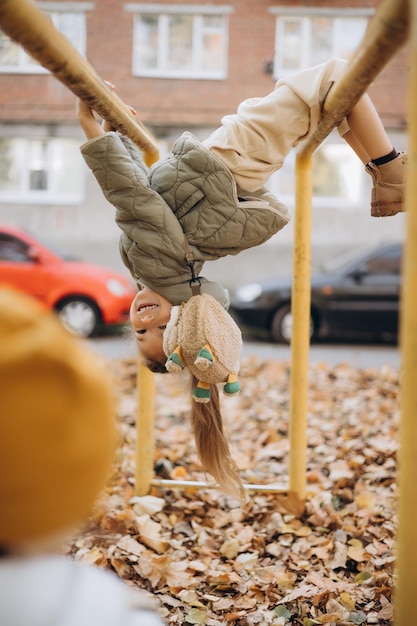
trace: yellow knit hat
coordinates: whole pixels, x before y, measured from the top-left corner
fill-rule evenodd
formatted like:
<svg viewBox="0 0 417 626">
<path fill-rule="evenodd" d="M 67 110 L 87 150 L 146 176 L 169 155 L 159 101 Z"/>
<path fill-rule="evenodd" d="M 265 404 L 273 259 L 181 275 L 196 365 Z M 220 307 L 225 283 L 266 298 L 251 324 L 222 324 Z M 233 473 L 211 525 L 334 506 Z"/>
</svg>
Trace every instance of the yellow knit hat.
<svg viewBox="0 0 417 626">
<path fill-rule="evenodd" d="M 108 476 L 115 450 L 114 402 L 111 394 L 110 381 L 102 362 L 65 331 L 55 317 L 32 299 L 7 289 L 0 289 L 0 544 L 5 545 L 45 538 L 72 528 L 87 517 Z"/>
</svg>

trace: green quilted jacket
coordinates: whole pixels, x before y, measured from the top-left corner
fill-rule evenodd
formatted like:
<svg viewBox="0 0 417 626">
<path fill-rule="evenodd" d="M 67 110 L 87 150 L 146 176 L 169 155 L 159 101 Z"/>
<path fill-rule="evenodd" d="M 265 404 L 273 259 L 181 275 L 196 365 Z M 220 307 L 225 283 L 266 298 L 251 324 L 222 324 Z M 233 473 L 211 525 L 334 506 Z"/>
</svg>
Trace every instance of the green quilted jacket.
<svg viewBox="0 0 417 626">
<path fill-rule="evenodd" d="M 174 144 L 172 152 L 149 168 L 144 164 L 140 152 L 131 141 L 115 132 L 109 132 L 85 143 L 81 148 L 82 155 L 95 176 L 105 196 L 116 209 L 116 221 L 121 230 L 120 250 L 123 261 L 138 284 L 144 285 L 166 297 L 175 306 L 191 297 L 191 270 L 186 258 L 186 251 L 191 252 L 195 275 L 199 277 L 202 291 L 215 297 L 227 308 L 228 296 L 222 286 L 199 276 L 205 261 L 236 254 L 245 249 L 261 244 L 282 228 L 289 220 L 288 209 L 264 188 L 250 194 L 238 188 L 229 170 L 190 133 L 184 133 Z"/>
</svg>

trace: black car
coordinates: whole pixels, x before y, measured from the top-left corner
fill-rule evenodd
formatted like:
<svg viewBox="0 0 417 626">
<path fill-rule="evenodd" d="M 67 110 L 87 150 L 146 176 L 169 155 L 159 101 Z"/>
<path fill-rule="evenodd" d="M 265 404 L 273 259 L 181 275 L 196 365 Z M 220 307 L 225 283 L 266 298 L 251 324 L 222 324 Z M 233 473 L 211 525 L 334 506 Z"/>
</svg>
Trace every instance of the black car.
<svg viewBox="0 0 417 626">
<path fill-rule="evenodd" d="M 313 274 L 311 280 L 311 340 L 328 338 L 371 339 L 396 340 L 398 332 L 398 321 L 401 275 L 402 243 L 391 243 L 363 252 L 354 251 L 328 264 L 323 271 Z M 291 293 L 292 277 L 276 277 L 278 278 L 243 285 L 232 294 L 230 312 L 240 325 L 248 330 L 266 331 L 273 340 L 279 343 L 290 343 L 292 326 L 291 307 Z"/>
</svg>

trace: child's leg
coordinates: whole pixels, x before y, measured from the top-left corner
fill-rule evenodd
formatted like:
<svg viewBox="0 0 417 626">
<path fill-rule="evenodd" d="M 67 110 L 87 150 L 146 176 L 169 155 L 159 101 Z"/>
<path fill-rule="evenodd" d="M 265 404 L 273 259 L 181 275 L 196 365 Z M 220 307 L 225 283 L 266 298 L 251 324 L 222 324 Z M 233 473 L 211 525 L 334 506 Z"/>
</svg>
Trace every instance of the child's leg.
<svg viewBox="0 0 417 626">
<path fill-rule="evenodd" d="M 387 135 L 377 112 L 369 96 L 365 94 L 354 107 L 348 117 L 349 131 L 342 136 L 366 166 L 366 170 L 373 177 L 373 185 L 371 207 L 371 215 L 376 217 L 394 215 L 399 212 L 405 210 L 404 200 L 405 202 L 406 155 L 397 153 L 393 147 Z"/>
<path fill-rule="evenodd" d="M 349 132 L 344 135 L 345 139 L 365 165 L 371 160 L 385 155 L 391 152 L 393 147 L 386 133 L 379 116 L 369 96 L 365 94 L 354 107 L 348 116 Z"/>
</svg>

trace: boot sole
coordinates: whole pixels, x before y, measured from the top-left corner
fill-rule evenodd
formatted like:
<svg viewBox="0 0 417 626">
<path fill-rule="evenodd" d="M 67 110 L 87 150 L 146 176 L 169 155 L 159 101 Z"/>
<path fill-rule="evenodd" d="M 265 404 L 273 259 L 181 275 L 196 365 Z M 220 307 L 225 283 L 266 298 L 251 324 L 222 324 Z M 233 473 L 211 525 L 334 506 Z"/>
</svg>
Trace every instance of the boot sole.
<svg viewBox="0 0 417 626">
<path fill-rule="evenodd" d="M 395 202 L 393 205 L 389 203 L 381 204 L 380 203 L 376 204 L 371 203 L 371 217 L 384 217 L 393 216 L 401 212 L 405 211 L 404 207 Z"/>
</svg>

